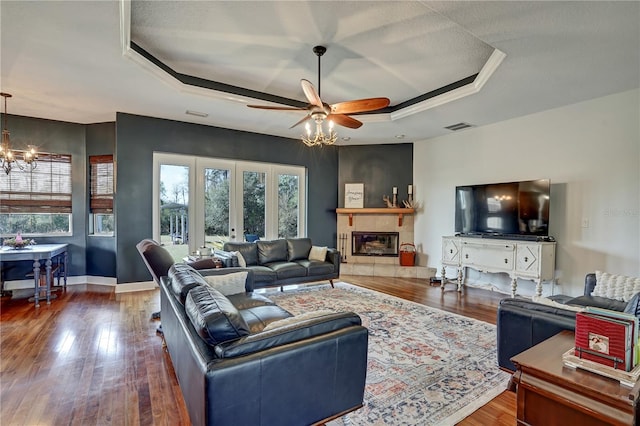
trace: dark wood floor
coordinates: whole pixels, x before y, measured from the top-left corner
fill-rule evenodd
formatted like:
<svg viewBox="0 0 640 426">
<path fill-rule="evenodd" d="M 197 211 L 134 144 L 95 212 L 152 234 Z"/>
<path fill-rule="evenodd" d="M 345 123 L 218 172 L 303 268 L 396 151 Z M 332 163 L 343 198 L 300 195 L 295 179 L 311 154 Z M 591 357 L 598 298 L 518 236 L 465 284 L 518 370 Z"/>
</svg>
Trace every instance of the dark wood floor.
<svg viewBox="0 0 640 426">
<path fill-rule="evenodd" d="M 69 286 L 67 292 L 57 291 L 58 299 L 37 309 L 25 299 L 2 298 L 0 304 L 0 424 L 5 425 L 188 425 L 189 420 L 169 357 L 163 349 L 155 330 L 158 323 L 150 319 L 152 313 L 159 309 L 159 290 L 116 295 L 102 286 Z M 497 304 L 504 295 L 480 289 L 470 289 L 461 295 L 450 285 L 443 293 L 439 287 L 431 287 L 426 280 L 343 276 L 344 281 L 445 310 L 495 323 Z M 460 425 L 515 425 L 515 395 L 506 391 L 464 420 Z"/>
</svg>

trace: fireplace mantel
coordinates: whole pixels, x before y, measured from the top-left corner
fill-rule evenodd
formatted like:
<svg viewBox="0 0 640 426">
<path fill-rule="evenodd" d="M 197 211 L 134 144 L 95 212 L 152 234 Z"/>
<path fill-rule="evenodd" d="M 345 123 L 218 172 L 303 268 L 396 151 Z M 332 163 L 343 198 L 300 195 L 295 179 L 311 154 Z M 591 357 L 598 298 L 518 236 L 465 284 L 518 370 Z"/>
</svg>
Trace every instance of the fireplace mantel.
<svg viewBox="0 0 640 426">
<path fill-rule="evenodd" d="M 402 226 L 403 215 L 408 214 L 413 214 L 416 209 L 410 208 L 337 208 L 336 211 L 337 214 L 349 214 L 349 226 L 353 226 L 353 214 L 391 214 L 398 215 L 398 226 Z"/>
</svg>

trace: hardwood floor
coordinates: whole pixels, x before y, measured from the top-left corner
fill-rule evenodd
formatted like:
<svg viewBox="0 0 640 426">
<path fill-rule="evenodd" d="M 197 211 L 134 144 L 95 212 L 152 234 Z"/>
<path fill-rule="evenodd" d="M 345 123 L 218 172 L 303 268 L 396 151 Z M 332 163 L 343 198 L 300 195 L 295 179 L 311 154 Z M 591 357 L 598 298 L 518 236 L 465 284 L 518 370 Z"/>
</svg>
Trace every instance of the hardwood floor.
<svg viewBox="0 0 640 426">
<path fill-rule="evenodd" d="M 170 360 L 155 332 L 158 322 L 151 320 L 151 314 L 159 309 L 159 290 L 115 295 L 101 286 L 75 286 L 57 292 L 58 298 L 49 305 L 43 304 L 37 309 L 25 299 L 1 298 L 0 307 L 0 425 L 189 425 L 189 419 Z M 461 295 L 450 284 L 443 293 L 439 287 L 431 287 L 426 280 L 413 279 L 342 276 L 344 281 L 448 311 L 472 317 L 495 324 L 497 305 L 503 294 L 471 288 Z M 515 425 L 515 394 L 506 391 L 464 420 L 459 425 Z"/>
</svg>

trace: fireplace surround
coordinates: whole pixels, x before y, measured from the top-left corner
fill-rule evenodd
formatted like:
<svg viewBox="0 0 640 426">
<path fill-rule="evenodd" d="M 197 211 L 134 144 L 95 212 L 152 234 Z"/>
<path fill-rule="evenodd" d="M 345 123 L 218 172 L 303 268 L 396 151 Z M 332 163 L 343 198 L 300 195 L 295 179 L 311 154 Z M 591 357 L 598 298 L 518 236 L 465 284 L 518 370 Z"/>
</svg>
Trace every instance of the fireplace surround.
<svg viewBox="0 0 640 426">
<path fill-rule="evenodd" d="M 352 232 L 395 232 L 399 233 L 398 240 L 400 244 L 414 241 L 414 210 L 397 208 L 353 208 L 351 209 L 336 209 L 337 217 L 337 232 L 341 242 L 340 249 L 342 255 L 341 276 L 346 275 L 418 278 L 427 279 L 435 275 L 435 269 L 420 264 L 419 247 L 417 251 L 416 264 L 412 267 L 400 265 L 399 248 L 398 254 L 393 256 L 371 255 L 352 255 L 353 251 L 352 247 L 353 243 Z M 426 258 L 421 260 L 426 264 Z"/>
</svg>

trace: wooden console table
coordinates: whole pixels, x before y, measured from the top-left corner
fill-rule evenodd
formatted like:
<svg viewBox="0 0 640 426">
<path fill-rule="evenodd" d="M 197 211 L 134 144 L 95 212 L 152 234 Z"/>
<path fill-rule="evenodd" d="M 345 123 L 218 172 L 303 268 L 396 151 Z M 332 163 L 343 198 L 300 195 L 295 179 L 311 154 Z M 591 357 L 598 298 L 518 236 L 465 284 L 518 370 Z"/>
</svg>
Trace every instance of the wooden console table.
<svg viewBox="0 0 640 426">
<path fill-rule="evenodd" d="M 452 266 L 457 268 L 457 281 L 458 291 L 462 291 L 462 287 L 465 280 L 464 268 L 471 268 L 482 272 L 495 273 L 506 273 L 511 279 L 511 294 L 515 298 L 518 279 L 530 280 L 536 282 L 536 295 L 540 296 L 542 292 L 542 281 L 553 281 L 555 273 L 555 253 L 556 243 L 549 241 L 537 241 L 479 238 L 456 236 L 444 236 L 442 240 L 442 289 L 446 283 L 446 266 Z"/>
<path fill-rule="evenodd" d="M 593 426 L 598 425 L 636 425 L 638 421 L 638 399 L 640 391 L 640 381 L 632 388 L 621 385 L 618 381 L 583 370 L 566 367 L 563 363 L 562 354 L 574 346 L 574 333 L 569 331 L 564 331 L 517 355 L 510 360 L 518 367 L 512 379 L 517 386 L 517 425 L 542 425 L 546 426 L 567 425 Z"/>
</svg>

